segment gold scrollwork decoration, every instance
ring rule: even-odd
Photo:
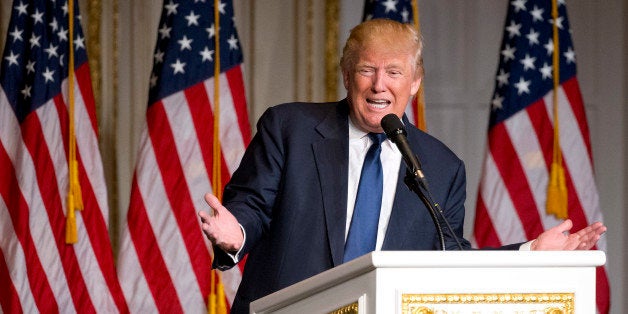
[[[533,306],[538,304],[543,306],[542,312],[548,314],[574,314],[574,293],[501,293],[479,294],[466,294],[402,294],[402,313],[422,314],[435,313],[441,313],[446,314],[448,311],[440,310],[434,310],[440,305],[450,305],[450,304],[475,306],[484,304],[525,305]],[[536,309],[530,313],[539,313]]]

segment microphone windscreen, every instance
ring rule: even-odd
[[[381,119],[381,125],[384,131],[387,135],[390,138],[394,137],[399,134],[406,134],[405,128],[402,122],[396,114],[392,113],[388,114]]]

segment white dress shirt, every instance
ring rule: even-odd
[[[380,250],[382,246],[386,232],[396,191],[399,169],[402,156],[395,144],[388,139],[381,143],[382,150],[380,157],[383,169],[383,191],[376,246],[375,250]],[[349,152],[348,183],[347,214],[345,234],[346,239],[353,214],[362,167],[366,154],[372,143],[366,132],[359,130],[349,118]]]

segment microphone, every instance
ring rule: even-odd
[[[409,170],[419,181],[423,188],[428,189],[427,181],[421,168],[420,162],[416,156],[412,151],[408,143],[406,130],[401,120],[394,114],[392,113],[385,116],[381,119],[381,125],[388,138],[394,143],[395,143],[401,153],[404,160]]]
[[[459,249],[464,250],[459,240],[438,204],[434,202],[421,167],[418,157],[412,151],[407,139],[407,132],[402,122],[397,115],[391,113],[383,117],[380,123],[387,136],[398,148],[407,166],[408,170],[404,181],[409,188],[416,193],[427,208],[436,228],[440,240],[442,251],[446,250],[445,245],[444,236],[438,215],[444,221],[450,233],[450,235],[455,241]]]

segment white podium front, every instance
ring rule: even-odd
[[[251,303],[251,313],[475,313],[596,313],[595,297],[596,277],[595,267],[604,265],[607,255],[602,251],[499,251],[385,251],[373,252],[264,297]]]

